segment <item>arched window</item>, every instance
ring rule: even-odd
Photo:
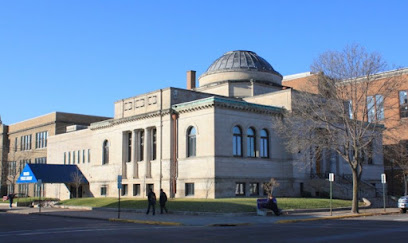
[[[107,140],[106,139],[103,143],[103,153],[102,164],[108,164],[109,162],[109,141]]]
[[[248,128],[247,133],[247,157],[256,157],[256,145],[255,140],[256,136],[255,131],[253,128]]]
[[[264,158],[268,158],[269,156],[269,135],[266,129],[262,129],[260,133],[260,157]]]
[[[233,129],[233,156],[242,156],[242,132],[240,127],[239,126],[235,126]]]
[[[194,127],[190,127],[188,130],[187,145],[187,157],[191,157],[196,156],[196,129]]]

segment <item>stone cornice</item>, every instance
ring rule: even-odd
[[[102,129],[115,126],[121,124],[135,121],[140,120],[167,115],[171,114],[171,109],[165,109],[167,110],[160,111],[160,110],[152,112],[141,114],[123,118],[117,119],[112,119],[100,122],[94,123],[91,124],[90,128],[91,130],[95,130]]]
[[[180,113],[183,113],[215,107],[225,108],[228,109],[239,110],[249,112],[259,113],[266,114],[275,114],[280,113],[284,110],[278,107],[262,105],[251,103],[245,102],[245,101],[229,99],[216,97],[211,97],[202,99],[190,102],[174,105],[172,107],[174,110]]]

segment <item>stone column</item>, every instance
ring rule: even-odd
[[[138,132],[135,130],[133,130],[132,133],[132,141],[131,162],[133,165],[133,178],[139,178],[138,171],[137,152],[136,154],[138,142]]]

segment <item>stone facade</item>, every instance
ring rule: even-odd
[[[100,197],[116,197],[118,193],[117,177],[122,176],[122,196],[140,198],[144,198],[149,187],[158,193],[161,187],[172,197],[217,198],[223,197],[250,196],[258,197],[264,194],[262,184],[275,177],[280,184],[275,193],[279,196],[300,196],[304,190],[311,191],[310,182],[311,175],[316,174],[316,162],[311,161],[306,163],[301,155],[288,153],[285,149],[283,140],[277,134],[272,125],[273,119],[278,116],[285,110],[291,110],[294,91],[281,85],[282,76],[255,53],[242,51],[228,52],[216,61],[200,79],[198,88],[194,83],[193,71],[188,72],[187,89],[167,88],[120,100],[115,103],[114,118],[92,123],[88,129],[50,136],[48,140],[47,158],[50,163],[61,164],[76,164],[89,181],[89,185],[83,185],[81,196]],[[340,173],[348,168],[343,160],[335,156],[326,156],[318,166],[322,173],[331,172]],[[65,185],[47,185],[47,196],[65,199],[72,196],[72,191]],[[364,175],[365,179],[378,184],[377,175],[383,172],[382,155],[377,158]]]

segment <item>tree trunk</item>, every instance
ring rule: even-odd
[[[405,195],[404,193],[405,197],[408,193],[407,180],[408,175],[404,173],[403,175],[404,179],[404,183]]]
[[[358,204],[359,203],[358,198],[358,173],[356,169],[352,169],[353,185],[353,190],[352,207],[351,212],[354,213],[359,213],[359,209]]]
[[[76,198],[79,198],[79,194],[78,196],[79,192],[79,187],[77,185],[76,190]]]

